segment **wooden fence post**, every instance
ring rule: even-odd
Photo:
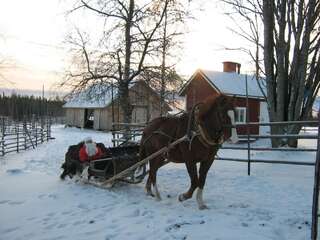
[[[48,141],[51,137],[51,132],[52,120],[50,115],[48,125]]]
[[[17,153],[19,153],[19,125],[17,129],[16,127],[16,139],[17,149]]]
[[[43,129],[44,131],[44,126],[43,117],[41,117],[41,126],[40,124],[41,128],[41,143],[45,142],[44,141],[44,133]]]
[[[47,117],[46,120],[46,139],[48,143],[49,140],[49,118],[51,117]]]
[[[1,123],[1,129],[2,133],[1,138],[1,148],[2,156],[6,155],[5,154],[5,146],[4,142],[5,136],[5,121],[4,117],[0,120],[2,120]]]
[[[313,195],[312,215],[311,238],[313,240],[317,240],[318,231],[318,227],[319,207],[319,197],[320,177],[320,129],[320,110],[319,108],[318,117],[318,124],[319,122],[318,129],[318,135],[317,148],[317,152],[315,166],[314,182]]]
[[[37,147],[38,143],[38,136],[37,125],[35,122],[35,138],[36,142],[35,144]]]
[[[23,127],[22,132],[23,130],[24,144],[24,150],[27,150],[27,141],[26,126],[26,120],[24,119],[23,123]]]

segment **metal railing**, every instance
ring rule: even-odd
[[[309,166],[313,166],[316,164],[313,162],[298,161],[294,161],[271,159],[252,159],[250,154],[254,151],[266,151],[273,152],[271,151],[296,152],[317,152],[317,149],[313,148],[312,149],[298,148],[283,148],[261,147],[252,147],[250,139],[317,139],[319,134],[272,134],[266,135],[250,134],[250,126],[288,126],[292,125],[309,126],[319,126],[319,121],[288,121],[286,122],[272,122],[266,123],[254,122],[250,122],[242,124],[229,125],[225,127],[246,127],[247,131],[247,135],[241,135],[242,138],[246,139],[247,146],[239,146],[241,147],[235,145],[231,146],[227,146],[223,145],[220,149],[241,150],[247,151],[247,158],[235,158],[217,157],[214,159],[219,160],[232,161],[243,162],[248,164],[248,176],[251,172],[251,163],[259,163],[282,164],[302,165]]]

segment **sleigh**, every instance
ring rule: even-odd
[[[89,170],[88,168],[89,178],[93,177],[100,182],[104,182],[116,176],[120,173],[138,163],[140,159],[139,156],[139,145],[134,145],[113,147],[107,148],[110,156],[105,158],[94,160],[89,163]],[[146,168],[146,163],[134,169],[116,180],[134,184],[140,183],[144,178],[147,173]]]
[[[134,184],[140,183],[144,178],[147,173],[146,166],[146,161],[144,164],[140,164],[136,167],[130,168],[140,162],[139,161],[139,144],[129,145],[122,145],[115,147],[106,148],[102,143],[97,143],[97,146],[101,148],[103,153],[103,157],[98,159],[83,163],[78,159],[79,151],[83,145],[83,141],[79,144],[70,146],[66,154],[65,161],[62,166],[64,170],[60,177],[63,179],[67,176],[71,178],[78,175],[84,182],[99,186],[105,183],[113,184],[116,180],[110,181],[109,180],[115,177],[117,181],[121,181]],[[117,176],[125,171],[126,171],[127,174],[122,174],[120,178]],[[129,172],[125,170],[131,168]]]
[[[117,147],[106,148],[102,143],[96,143],[103,151],[104,157],[100,159],[90,161],[89,163],[81,163],[78,158],[78,153],[84,142],[78,143],[80,144],[70,146],[66,154],[65,161],[62,166],[64,170],[60,176],[61,180],[68,176],[71,178],[76,175],[81,177],[84,182],[100,187],[107,187],[112,186],[116,181],[120,181],[135,184],[140,183],[148,173],[146,165],[151,160],[158,156],[167,152],[171,148],[187,139],[187,135],[178,139],[167,146],[160,149],[154,153],[143,159],[140,159],[139,152],[140,147],[138,144],[130,145],[120,145]]]

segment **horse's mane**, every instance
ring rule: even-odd
[[[224,101],[228,101],[228,97],[224,94],[219,94],[217,95],[212,95],[206,98],[203,103],[200,107],[199,112],[199,116],[200,118],[207,114],[209,112],[213,109],[215,109],[215,106],[219,105],[220,103]]]

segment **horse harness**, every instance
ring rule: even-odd
[[[224,136],[223,129],[220,129],[217,133],[217,138],[213,139],[210,136],[207,131],[201,124],[199,118],[199,106],[203,104],[204,103],[198,103],[193,107],[191,112],[189,113],[188,120],[187,131],[186,133],[187,139],[185,140],[189,142],[189,150],[191,150],[193,140],[197,137],[202,144],[203,145],[208,148],[215,146],[221,146],[224,141]],[[156,134],[167,137],[169,139],[168,144],[168,145],[175,140],[175,138],[161,131],[154,131],[144,142],[143,144],[149,140],[150,140],[150,138]]]
[[[204,103],[197,103],[192,109],[192,110],[189,115],[187,133],[189,144],[189,150],[191,150],[192,141],[193,141],[196,136],[202,144],[208,148],[215,146],[221,146],[224,141],[224,136],[223,129],[218,130],[216,133],[217,133],[217,137],[214,139],[211,138],[208,132],[201,124],[199,117],[199,106],[203,104]],[[219,115],[219,120],[221,121],[220,117]]]

